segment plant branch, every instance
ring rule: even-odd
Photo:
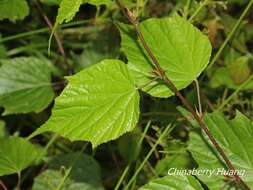
[[[8,189],[2,180],[0,180],[0,187],[4,188],[2,189],[4,190],[8,190]]]
[[[64,59],[65,64],[67,65],[69,74],[73,73],[72,72],[72,68],[68,63],[65,51],[63,45],[62,41],[61,40],[57,31],[56,32],[55,30],[53,34],[57,44],[59,50]],[[39,1],[38,0],[34,0],[34,3],[41,15],[44,20],[48,26],[48,28],[49,28],[51,32],[53,32],[53,25],[52,23],[46,14],[43,10],[41,6]]]
[[[207,126],[204,122],[203,120],[194,110],[187,99],[181,94],[177,88],[173,83],[167,76],[164,71],[161,67],[158,61],[155,56],[146,42],[142,33],[139,27],[139,25],[138,18],[126,8],[118,1],[117,2],[120,8],[129,21],[134,27],[138,37],[139,38],[141,43],[145,49],[152,61],[155,67],[155,72],[167,85],[171,91],[175,93],[178,98],[180,99],[183,104],[192,115],[199,124],[202,129],[206,134],[213,145],[225,162],[229,169],[235,173],[233,177],[234,177],[235,181],[238,185],[241,184],[246,190],[250,190],[250,189],[246,183],[241,179],[239,175],[236,174],[235,169],[235,168],[227,156],[222,148],[218,143],[209,130]]]

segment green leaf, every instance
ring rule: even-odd
[[[0,20],[7,19],[8,19],[12,21],[21,20],[25,18],[29,13],[29,7],[26,1],[27,0],[0,0]]]
[[[75,71],[77,72],[91,65],[99,62],[105,59],[113,59],[118,57],[119,53],[119,39],[115,40],[115,29],[111,28],[109,28],[103,30],[95,35],[94,40],[90,40],[88,47],[84,47],[82,53],[73,54],[73,56],[75,67]]]
[[[186,151],[186,147],[185,144],[180,141],[176,140],[175,141],[171,141],[168,143],[167,143],[165,148],[164,149],[165,152],[164,153],[166,156],[158,161],[155,167],[156,174],[160,176],[164,176],[168,175],[168,170],[171,168],[184,169],[188,169],[193,168],[194,164],[192,163],[194,163],[190,156],[190,154]]]
[[[128,133],[123,136],[119,139],[118,148],[120,154],[125,162],[128,164],[134,161],[138,158],[141,148],[140,149],[139,143],[141,139],[141,134],[140,129],[139,131],[138,128],[136,130],[130,133]]]
[[[60,8],[58,10],[58,14],[56,19],[56,23],[58,24],[62,24],[62,23],[71,21],[79,10],[80,6],[84,3],[88,3],[94,5],[108,4],[109,3],[113,1],[109,0],[62,0],[60,4]]]
[[[7,50],[3,43],[1,43],[0,46],[0,59],[7,58]],[[0,42],[2,40],[1,33],[0,35]]]
[[[84,0],[62,0],[60,6],[60,8],[58,10],[58,14],[56,19],[56,23],[58,24],[62,24],[64,22],[68,22],[72,20],[77,12],[78,12],[81,5],[83,1]]]
[[[243,56],[238,52],[231,48],[226,53],[224,57],[224,60],[225,66],[222,66],[215,69],[213,73],[209,76],[210,78],[209,84],[211,88],[216,88],[221,86],[225,86],[232,89],[237,89],[239,86],[242,90],[246,90],[249,89],[253,87],[253,81],[250,81],[249,76],[250,78],[251,72],[251,68],[249,67],[249,63],[250,57],[248,56]],[[243,83],[247,81],[247,84],[243,84]],[[243,85],[243,87],[240,86]]]
[[[232,163],[235,167],[240,173],[238,173],[247,184],[251,187],[253,187],[253,148],[252,150],[253,142],[253,125],[249,119],[238,111],[236,116],[233,120],[229,120],[220,113],[214,113],[205,115],[205,122],[214,137],[218,142],[221,146],[229,158]],[[210,189],[214,190],[218,190],[226,184],[225,177],[221,173],[217,173],[218,171],[227,170],[221,158],[217,156],[218,154],[211,144],[207,139],[206,135],[195,132],[190,132],[190,143],[188,148],[191,153],[193,157],[197,162],[199,166],[198,170],[209,169],[214,171],[213,176],[204,175],[198,176]],[[243,175],[243,170],[245,170],[245,175]]]
[[[82,3],[80,4],[87,3],[97,6],[102,5],[106,5],[113,2],[112,0],[82,0]],[[63,1],[61,0],[41,0],[41,2],[46,4],[49,5],[58,5]],[[65,3],[64,7],[66,5]],[[75,11],[78,12],[78,11],[79,10]]]
[[[13,137],[12,135],[12,137],[0,139],[0,176],[7,175],[20,172],[24,169],[33,164],[39,155],[39,153],[38,148],[37,148],[32,144],[28,141],[20,137]]]
[[[51,5],[59,5],[61,2],[61,0],[40,0],[41,2],[42,3],[50,6]]]
[[[183,153],[175,154],[170,156],[166,156],[166,157],[158,161],[155,168],[156,174],[160,176],[166,176],[168,172],[169,169],[172,168],[183,169],[187,169],[191,160],[190,160],[189,156],[187,152],[185,152]]]
[[[176,86],[180,90],[188,86],[193,80],[197,78],[207,65],[211,54],[211,46],[208,38],[204,35],[196,28],[184,19],[177,15],[170,18],[164,18],[160,19],[154,18],[146,20],[140,24],[140,28],[147,43],[157,59],[161,66],[166,72],[166,74]],[[136,35],[131,26],[123,24],[119,24],[122,41],[121,46],[128,59],[128,67],[138,86],[146,86],[141,89],[155,97],[168,97],[173,95],[166,85],[157,80],[152,82],[153,78],[151,74],[153,68],[151,60],[137,38]]]
[[[198,127],[198,123],[193,117],[191,113],[183,107],[181,106],[177,106],[177,108],[176,108],[184,118],[186,118],[189,123],[194,127]]]
[[[71,153],[73,154],[60,155],[53,159],[49,164],[48,169],[35,178],[35,181],[32,190],[56,190],[59,185],[63,179],[66,172],[70,167],[71,170],[61,189],[62,190],[104,190],[104,189],[101,183],[101,175],[100,168],[97,162],[91,157],[87,155],[79,153]]]
[[[243,32],[242,28],[245,28],[245,26],[247,23],[248,22],[243,20],[238,27],[238,28],[233,35],[233,40],[232,38],[230,44],[232,45],[229,47],[232,47],[238,50],[240,51],[238,52],[244,52],[242,53],[247,54],[248,50],[247,49],[246,43],[245,32]],[[220,20],[223,26],[222,28],[223,28],[226,35],[226,37],[227,37],[237,22],[238,19],[231,16],[227,14],[221,14],[220,16]]]
[[[216,88],[221,86],[225,86],[232,89],[236,89],[241,85],[237,84],[234,84],[236,83],[232,80],[231,75],[228,69],[229,68],[223,67],[219,67],[221,68],[216,69],[213,74],[210,80],[209,84],[211,88]],[[253,81],[249,81],[242,89],[242,90],[251,89],[253,86]]]
[[[0,106],[5,107],[4,115],[16,113],[20,113],[39,112],[46,108],[54,98],[54,93],[50,83],[51,81],[50,71],[48,63],[37,58],[30,57],[28,58],[23,57],[21,58],[16,58],[8,60],[1,60],[0,62],[3,64],[0,69]]]
[[[139,190],[199,190],[203,189],[197,179],[192,176],[174,176],[170,175],[162,178],[156,179],[150,182],[146,185],[140,188]]]
[[[238,58],[233,62],[228,65],[229,72],[231,77],[235,84],[239,85],[243,83],[245,81],[250,77],[251,71],[249,65],[248,66],[249,57],[245,56],[242,56]]]
[[[114,1],[110,0],[83,0],[85,4],[86,3],[87,3],[97,6],[104,4],[106,5],[111,3]]]
[[[2,120],[0,120],[0,139],[3,138],[5,138],[7,136],[7,132],[5,128],[5,122]]]
[[[134,129],[138,120],[139,114],[139,95],[125,64],[118,60],[105,60],[81,71],[73,76],[67,77],[69,83],[60,96],[56,98],[56,101],[50,119],[40,128],[33,134],[33,136],[46,131],[52,131],[61,135],[71,140],[85,140],[90,141],[93,145],[95,147],[100,144],[117,138],[123,134]]]

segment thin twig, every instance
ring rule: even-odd
[[[147,167],[151,172],[154,177],[158,177],[157,173],[152,165],[149,161],[146,162],[147,164],[146,163]]]
[[[167,76],[164,71],[161,67],[158,61],[155,56],[146,42],[142,33],[139,27],[139,25],[138,18],[126,8],[118,1],[117,2],[122,11],[129,21],[134,27],[138,37],[139,38],[141,43],[145,49],[152,61],[154,65],[155,69],[155,71],[160,78],[165,82],[171,91],[175,93],[178,98],[180,99],[183,104],[188,110],[199,124],[208,137],[210,141],[211,141],[215,148],[223,159],[230,170],[232,171],[236,171],[235,168],[227,156],[222,148],[218,143],[209,130],[207,126],[204,122],[203,120],[194,110],[187,99],[181,94],[173,83]],[[250,189],[246,183],[235,172],[234,177],[235,181],[238,185],[241,184],[246,190],[250,190]]]
[[[4,190],[8,190],[8,189],[2,180],[0,180],[0,187],[4,188],[2,189]]]
[[[185,6],[184,7],[183,17],[186,19],[188,18],[189,11],[191,3],[191,0],[187,0],[187,2]]]
[[[65,51],[63,45],[62,41],[61,40],[57,31],[56,29],[53,34],[57,44],[59,50],[64,59],[64,61],[66,65],[68,68],[69,75],[70,74],[72,74],[72,68],[68,63]],[[41,15],[44,20],[48,26],[48,28],[49,28],[52,33],[53,31],[53,25],[52,23],[46,14],[43,10],[42,6],[41,6],[39,1],[38,0],[34,0],[34,3]]]
[[[154,154],[157,160],[159,160],[159,153],[155,148],[154,153]],[[154,146],[154,143],[147,138],[146,138],[148,143],[151,148]]]
[[[213,105],[207,96],[203,93],[201,93],[201,95],[210,109],[213,111],[215,111],[215,109]],[[201,91],[200,90],[200,92],[201,92]]]

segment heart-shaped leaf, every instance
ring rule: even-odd
[[[122,61],[116,60],[104,60],[104,61],[89,67],[76,74],[73,76],[67,77],[69,83],[60,96],[56,100],[50,119],[32,135],[35,135],[47,131],[52,131],[61,135],[71,140],[85,140],[90,141],[93,145],[95,147],[100,144],[117,138],[123,134],[134,129],[137,123],[139,115],[139,96],[138,91],[135,86],[126,66]]]
[[[140,23],[140,28],[145,40],[161,66],[165,70],[168,77],[174,84],[180,90],[186,87],[194,80],[198,77],[208,64],[211,53],[211,45],[207,37],[191,24],[184,19],[177,15],[169,18],[156,19],[158,18],[152,18]],[[151,73],[152,73],[154,67],[151,60],[142,45],[137,38],[135,32],[131,26],[124,24],[119,24],[122,42],[121,43],[121,47],[128,59],[128,67],[137,85],[141,87],[145,86],[141,89],[153,96],[160,97],[168,97],[174,95],[163,82],[159,80],[155,80]]]

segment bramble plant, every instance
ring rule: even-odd
[[[53,190],[87,190],[119,189],[128,190],[170,190],[174,189],[187,190],[253,189],[253,148],[252,95],[253,83],[252,66],[253,30],[252,20],[249,15],[249,22],[244,22],[252,9],[253,0],[228,2],[207,0],[200,1],[190,0],[172,2],[153,0],[34,0],[29,2],[25,0],[0,0],[0,33],[0,105],[3,109],[0,125],[0,187],[4,190],[12,189]],[[10,35],[6,35],[23,21],[31,31]],[[243,8],[237,20],[232,17],[234,13],[230,6]],[[189,174],[170,174],[170,169],[193,172]],[[75,18],[92,17],[87,19],[69,23]],[[47,28],[35,29],[42,24],[46,24]],[[57,17],[54,10],[59,5]],[[51,20],[52,16],[56,17],[54,24]],[[17,174],[17,179],[10,174]]]

